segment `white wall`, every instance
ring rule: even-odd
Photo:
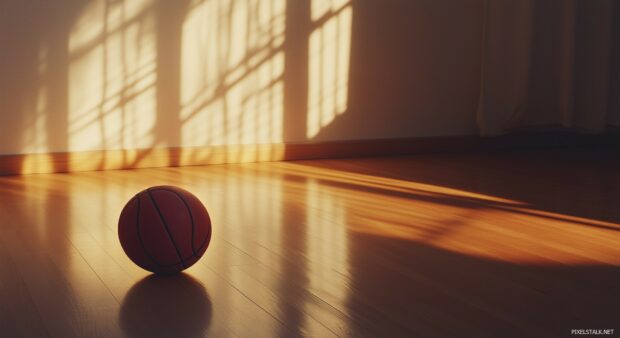
[[[102,0],[7,0],[0,4],[0,154],[39,153],[109,149],[248,144],[313,142],[364,139],[476,134],[475,112],[479,89],[482,0],[314,0],[310,1],[262,0],[208,0],[200,1],[128,0],[111,2]]]

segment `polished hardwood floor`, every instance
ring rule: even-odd
[[[544,151],[429,155],[402,157],[283,162],[2,177],[0,181],[0,337],[404,337],[489,337],[568,336],[572,329],[620,329],[620,152],[614,149],[557,149]],[[137,192],[151,185],[174,184],[195,193],[206,205],[213,220],[213,239],[203,259],[179,276],[158,277],[140,269],[124,255],[117,237],[117,219],[124,204]]]

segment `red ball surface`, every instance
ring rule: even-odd
[[[137,265],[149,271],[159,274],[177,273],[191,266],[200,259],[209,245],[212,231],[210,218],[206,209],[199,199],[189,192],[180,188],[172,186],[155,186],[142,191],[133,197],[125,206],[120,215],[118,232],[121,245],[128,257]]]

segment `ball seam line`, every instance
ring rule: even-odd
[[[210,225],[207,230],[208,230],[207,234],[197,249],[196,252],[200,252],[205,245],[208,245],[212,236],[212,228]],[[154,187],[149,189],[151,191],[167,191],[177,193],[173,191],[162,187]],[[210,216],[207,210],[207,216],[210,222]],[[195,258],[199,258],[196,253]],[[173,265],[175,264],[170,264],[168,265],[164,265],[167,266]],[[190,258],[186,259],[185,260],[185,261],[189,259]]]
[[[137,234],[140,244],[143,250],[146,255],[158,269],[161,265],[148,251],[145,245],[141,236],[140,225],[141,225],[140,218],[140,214],[141,200],[139,195],[137,195],[136,198],[138,204],[137,207],[137,218],[136,222]]]
[[[178,258],[183,268],[187,268],[183,261],[182,257],[167,224],[161,212],[152,195],[151,194],[150,189],[147,189],[147,195],[148,195],[151,202],[155,208],[157,212],[169,238],[174,248]]]
[[[192,252],[194,257],[198,258],[196,253],[195,244],[194,246],[195,230],[195,226],[193,214],[188,204],[181,194],[178,193],[172,190],[166,189],[159,189],[157,190],[162,190],[170,192],[177,196],[179,198],[180,198],[183,203],[188,211],[190,217],[192,229],[191,234],[191,244]]]
[[[157,265],[158,267],[163,268],[174,266],[179,264],[180,263],[176,263],[164,264],[158,263]],[[209,236],[207,236],[203,242],[198,248],[198,251],[202,250],[202,249],[208,242]],[[181,260],[184,262],[190,261],[193,258],[199,258],[192,255],[188,256],[190,257],[184,258]]]

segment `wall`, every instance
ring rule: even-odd
[[[478,98],[482,16],[482,0],[235,0],[64,0],[4,0],[0,6],[0,155],[114,149],[140,149],[248,144],[308,143],[330,141],[476,134],[475,111]]]

